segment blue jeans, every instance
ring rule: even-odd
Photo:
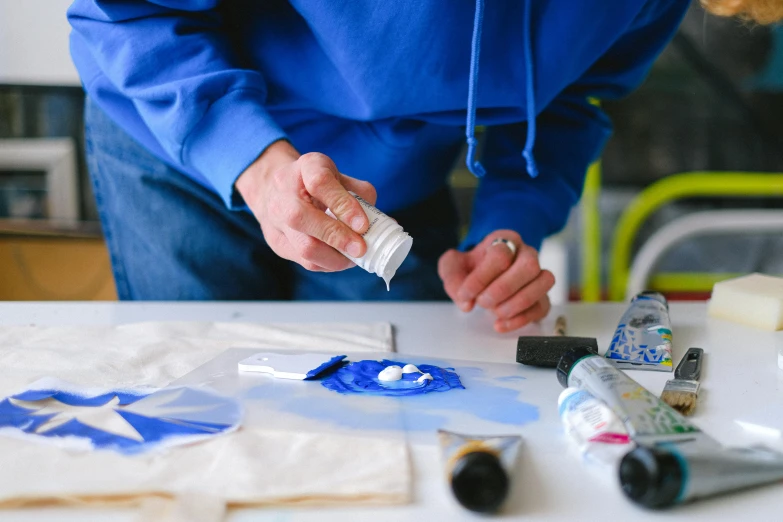
[[[437,260],[444,251],[457,245],[457,214],[448,188],[411,207],[391,214],[414,238],[412,251],[395,275],[388,293],[382,279],[359,268],[333,273],[309,272],[298,265],[278,257],[265,242],[259,224],[249,212],[228,210],[216,194],[159,160],[138,144],[88,98],[85,109],[85,126],[87,162],[119,297],[124,300],[442,300],[447,298],[437,273]]]

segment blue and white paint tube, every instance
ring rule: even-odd
[[[559,413],[567,436],[575,444],[583,458],[590,463],[596,464],[600,470],[604,471],[608,468],[616,469],[622,458],[635,447],[622,422],[607,404],[601,401],[585,390],[574,388],[566,388],[560,395],[558,399]]]
[[[619,478],[624,493],[633,501],[646,507],[661,508],[727,492],[783,480],[783,455],[765,447],[735,448],[724,447],[675,410],[655,396],[608,361],[586,348],[573,348],[562,357],[557,369],[558,380],[565,387],[575,387],[585,390],[608,405],[622,421],[629,435],[638,446],[623,458],[619,467]]]
[[[634,297],[621,319],[605,356],[619,368],[626,369],[664,371],[671,372],[673,368],[672,359],[672,334],[667,301],[663,295],[657,292],[643,292]]]

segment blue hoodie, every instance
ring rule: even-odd
[[[343,173],[371,182],[378,191],[378,207],[389,212],[419,202],[443,187],[464,140],[468,142],[468,168],[480,178],[469,234],[462,246],[474,245],[494,229],[509,228],[518,231],[526,242],[538,249],[544,237],[560,230],[580,195],[587,166],[598,156],[612,129],[607,118],[588,98],[609,99],[623,96],[638,85],[676,29],[690,2],[682,0],[500,0],[484,7],[484,0],[76,0],[69,10],[72,56],[87,93],[130,135],[166,163],[217,192],[231,209],[246,208],[232,186],[238,175],[274,141],[287,138],[300,152],[318,151],[329,155]],[[477,152],[474,125],[487,126],[485,147]]]

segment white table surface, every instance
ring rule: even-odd
[[[0,303],[0,326],[18,324],[59,325],[89,324],[106,325],[152,320],[176,320],[270,322],[389,321],[395,326],[397,352],[448,358],[497,362],[514,362],[517,333],[501,335],[493,333],[490,318],[483,310],[464,315],[450,304],[279,303]],[[753,520],[783,520],[783,483],[659,512],[643,511],[625,500],[614,477],[604,477],[584,465],[571,453],[557,417],[556,398],[561,389],[552,373],[551,385],[541,388],[542,403],[540,420],[519,428],[525,442],[510,500],[503,513],[493,518],[512,520],[738,520],[749,516]],[[736,419],[745,419],[783,430],[783,370],[777,370],[777,352],[783,348],[783,332],[767,333],[707,318],[705,305],[696,303],[671,303],[676,363],[689,346],[701,346],[706,352],[700,401],[694,421],[711,435],[728,444],[764,443],[783,450],[782,440],[747,433],[735,424]],[[462,520],[485,519],[457,507],[446,487],[435,447],[413,445],[414,501],[411,505],[375,509],[241,510],[232,513],[230,521],[335,521]],[[553,317],[560,312],[567,316],[570,335],[597,337],[602,351],[606,348],[625,305],[614,304],[574,304],[555,309],[545,324],[524,329],[523,333],[533,334],[551,329]],[[49,509],[0,511],[0,520],[26,521],[59,520],[135,520],[132,510],[75,510]],[[660,392],[670,373],[636,371],[629,374],[655,393]]]

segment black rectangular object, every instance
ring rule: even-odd
[[[597,340],[593,338],[564,336],[523,336],[518,338],[516,362],[523,364],[538,367],[555,368],[563,354],[571,348],[580,347],[586,347],[597,354],[598,350]]]

